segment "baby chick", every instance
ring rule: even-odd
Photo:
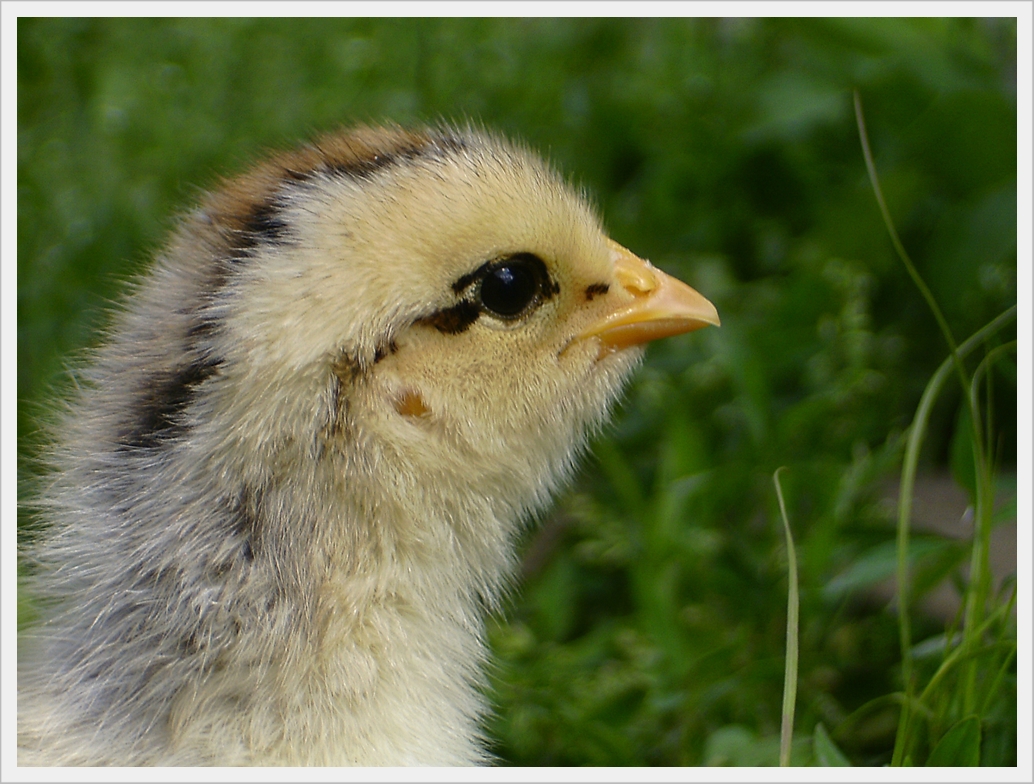
[[[481,735],[485,613],[495,609],[515,567],[515,539],[523,523],[544,509],[642,355],[642,342],[719,323],[715,308],[701,295],[608,239],[591,207],[541,160],[522,147],[473,129],[359,128],[281,155],[224,184],[185,218],[149,273],[137,282],[90,365],[59,429],[51,484],[42,503],[50,533],[32,555],[38,566],[32,590],[52,615],[22,643],[19,707],[20,765],[454,765],[489,762]]]

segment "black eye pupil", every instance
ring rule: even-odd
[[[481,304],[495,315],[505,318],[513,318],[521,314],[540,295],[541,279],[534,264],[519,258],[513,258],[501,263],[487,272],[481,283],[480,292]]]

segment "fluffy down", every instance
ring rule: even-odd
[[[51,476],[38,504],[49,531],[27,555],[35,567],[29,589],[49,616],[20,641],[19,763],[71,765],[456,765],[488,762],[478,727],[483,713],[484,614],[496,607],[514,569],[514,537],[567,477],[578,454],[642,354],[636,347],[616,351],[585,331],[641,294],[615,277],[615,250],[585,200],[529,151],[474,129],[359,128],[273,158],[222,186],[185,217],[148,274],[134,283],[55,431]],[[528,260],[535,297],[516,315],[493,312],[485,279],[513,259]]]

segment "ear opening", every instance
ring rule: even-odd
[[[394,406],[397,412],[401,415],[408,418],[416,418],[429,416],[431,411],[420,393],[411,389],[405,389],[394,400]]]

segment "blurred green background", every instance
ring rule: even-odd
[[[868,702],[900,689],[897,629],[889,604],[869,589],[893,571],[893,514],[882,501],[899,465],[902,439],[925,383],[948,352],[936,324],[893,252],[867,179],[851,102],[860,93],[883,189],[905,245],[961,340],[1016,301],[1016,20],[946,19],[406,19],[20,19],[18,25],[18,421],[20,475],[31,475],[46,401],[68,383],[67,362],[98,339],[106,308],[204,189],[263,154],[345,123],[388,120],[404,124],[471,118],[528,141],[594,196],[613,238],[692,284],[717,304],[724,326],[655,344],[615,420],[554,514],[528,533],[522,589],[492,626],[494,716],[487,728],[504,764],[771,764],[779,728],[786,604],[786,557],[770,475],[780,464],[801,567],[801,659],[795,761],[810,761],[810,737],[820,721],[854,764],[884,764],[893,744],[895,705]],[[934,476],[957,470],[959,393],[951,389],[936,409],[922,465]],[[1015,368],[1006,360],[993,372],[997,460],[1007,470],[1016,457]],[[929,534],[917,538],[919,591],[958,574],[966,550],[953,538]],[[1012,692],[984,723],[985,763],[1015,764],[1015,675]],[[944,618],[921,613],[914,623],[917,642],[944,632]]]

